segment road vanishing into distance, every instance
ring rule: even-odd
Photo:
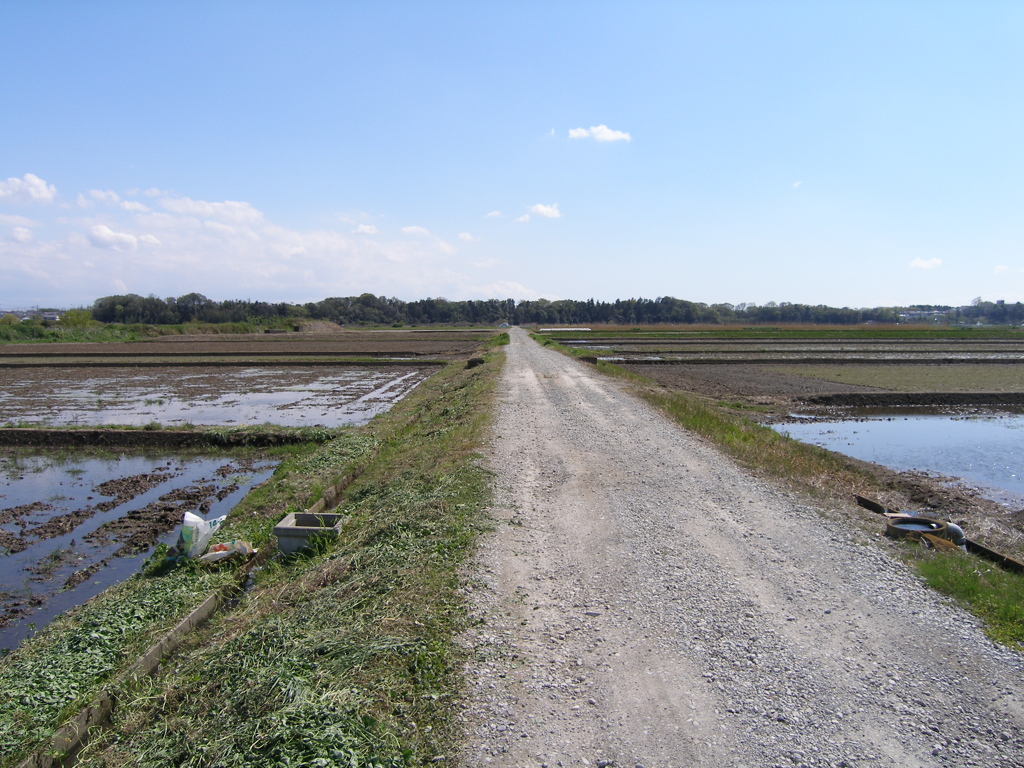
[[[1024,657],[985,638],[977,620],[928,588],[879,541],[882,525],[848,505],[831,506],[755,477],[591,368],[538,345],[519,329],[512,329],[487,459],[496,477],[495,530],[485,535],[465,587],[479,623],[460,639],[469,649],[462,766],[605,766],[658,768],[796,766],[973,766],[999,768],[1024,765]]]

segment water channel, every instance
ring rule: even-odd
[[[1024,508],[1024,414],[995,414],[970,416],[885,414],[876,414],[852,420],[777,424],[773,428],[798,440],[899,471],[917,470],[962,480],[975,487],[985,496],[1016,509]]]

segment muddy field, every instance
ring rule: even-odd
[[[0,424],[43,424],[51,426],[91,426],[109,424],[142,426],[152,423],[173,426],[185,425],[228,426],[269,423],[285,426],[320,426],[332,427],[362,424],[389,407],[432,373],[436,368],[385,367],[304,367],[268,368],[181,366],[135,368],[127,367],[93,368],[55,365],[50,367],[0,368]]]
[[[18,344],[0,345],[0,362],[47,357],[87,357],[108,358],[125,356],[144,358],[153,356],[210,357],[231,356],[316,357],[347,356],[456,359],[469,356],[491,332],[470,331],[464,332],[397,331],[344,331],[328,334],[309,333],[246,335],[165,336],[139,342],[113,343]]]
[[[1017,410],[1024,407],[1024,366],[1015,365],[881,366],[794,366],[780,367],[757,364],[689,365],[658,365],[631,362],[626,368],[671,388],[722,401],[735,402],[761,411],[760,420],[766,422],[788,421],[793,412],[823,417],[841,418],[849,409],[924,406],[955,412],[967,408],[992,408]]]
[[[360,425],[388,409],[444,364],[431,360],[468,358],[492,332],[337,331],[329,333],[164,337],[138,343],[0,345],[0,433],[18,438],[9,443],[63,447],[59,454],[11,448],[0,453],[0,649],[13,647],[35,626],[132,574],[159,540],[172,540],[186,510],[210,518],[225,514],[272,471],[272,462],[249,458],[213,458],[156,447],[164,436],[203,432],[192,427],[237,427],[269,424],[281,427],[336,427]],[[91,459],[78,438],[91,445],[118,446],[112,458]],[[355,365],[343,360],[351,356],[406,360]],[[103,425],[142,426],[143,430],[60,429]],[[106,439],[110,434],[134,436],[138,440]]]
[[[181,456],[130,454],[116,456],[68,458],[62,454],[7,452],[0,455],[0,648],[14,648],[31,630],[30,623],[40,628],[56,614],[82,602],[137,570],[142,560],[159,541],[171,542],[186,510],[210,519],[225,514],[254,486],[268,477],[276,463],[253,455],[233,457]]]

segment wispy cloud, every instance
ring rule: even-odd
[[[611,129],[606,125],[603,124],[598,126],[593,126],[589,128],[582,128],[570,129],[568,133],[570,139],[582,139],[591,138],[600,142],[631,141],[631,135],[627,132]]]
[[[218,219],[239,224],[257,224],[263,221],[263,214],[249,203],[237,201],[209,202],[200,200],[194,200],[187,197],[165,198],[160,201],[161,206],[166,210],[180,214],[187,214],[205,218]]]
[[[8,215],[0,214],[0,224],[4,225],[25,227],[38,226],[38,222],[26,217],[18,215]]]
[[[451,298],[479,298],[483,289],[475,284],[490,261],[460,257],[459,247],[477,240],[470,231],[453,236],[449,243],[420,225],[389,235],[377,230],[376,217],[359,216],[351,223],[336,222],[336,229],[295,230],[268,220],[265,214],[246,201],[205,201],[154,189],[155,194],[125,193],[117,202],[109,195],[100,200],[86,189],[81,196],[92,204],[86,208],[47,208],[47,215],[30,218],[4,211],[0,218],[0,303],[87,304],[100,296],[127,292],[167,296],[199,291],[213,298],[259,297],[273,300],[308,301],[355,292],[394,295],[409,299],[440,294]],[[537,292],[522,288],[492,286],[496,293],[535,298]],[[147,205],[134,204],[133,194],[141,195]]]
[[[138,244],[138,238],[132,234],[117,232],[105,225],[95,225],[90,230],[88,235],[89,243],[98,248],[121,250],[134,250]]]
[[[998,275],[1002,274],[1006,274],[1012,271],[1010,267],[1005,265],[998,265],[993,269],[994,274]]]
[[[501,211],[497,210],[493,210],[487,214],[486,214],[485,218],[495,218],[502,217]]]
[[[531,220],[531,214],[546,218],[561,218],[562,214],[558,207],[558,203],[551,205],[547,205],[538,203],[530,207],[527,212],[515,219],[515,223],[524,223]]]
[[[932,258],[926,260],[916,256],[909,264],[909,268],[924,269],[931,269],[939,267],[942,263],[942,259],[938,258]]]
[[[93,189],[88,191],[91,198],[100,202],[115,204],[119,202],[121,198],[116,192],[108,190],[106,191]]]
[[[55,199],[57,192],[56,187],[47,183],[33,173],[27,173],[21,178],[11,177],[4,181],[0,181],[0,200],[7,200],[20,203],[49,203]]]
[[[476,285],[468,287],[472,295],[485,296],[497,298],[511,298],[517,300],[536,300],[542,298],[554,300],[558,297],[548,294],[543,294],[535,290],[530,289],[518,282],[504,281],[499,281],[483,285]]]
[[[547,218],[560,218],[562,215],[558,208],[558,203],[551,205],[538,204],[533,205],[530,209],[530,213]]]

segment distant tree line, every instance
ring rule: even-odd
[[[928,307],[855,309],[790,303],[744,304],[705,304],[668,297],[627,299],[612,302],[538,299],[533,301],[506,299],[451,301],[438,297],[408,302],[367,293],[357,296],[328,298],[303,304],[275,303],[245,300],[215,301],[195,292],[181,296],[162,299],[152,295],[144,297],[133,294],[102,297],[94,302],[91,318],[106,323],[174,324],[247,322],[267,325],[301,317],[344,324],[416,325],[427,324],[574,324],[779,324],[788,323],[854,325],[868,322],[897,323],[907,311],[943,312],[951,322],[1018,324],[1024,323],[1024,309],[1020,303],[1013,305],[976,300],[968,307]]]

